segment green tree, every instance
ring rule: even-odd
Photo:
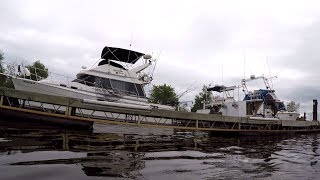
[[[3,55],[2,51],[0,51],[0,73],[4,73],[5,71],[4,67],[3,67],[4,53]],[[2,75],[0,75],[0,86],[4,86],[4,85],[6,81],[6,76]]]
[[[177,106],[179,103],[179,101],[174,89],[174,88],[169,85],[164,84],[162,85],[153,85],[153,87],[150,94],[149,102],[154,103],[166,105]]]
[[[9,88],[14,88],[14,87],[13,83],[11,79],[4,75],[0,75],[0,86],[6,87]],[[4,55],[0,50],[0,72],[3,73],[5,72],[5,69],[3,65]]]
[[[31,74],[31,79],[34,80],[40,80],[48,77],[48,68],[38,60],[39,61],[35,61],[32,66],[26,66],[29,70]]]
[[[197,95],[195,97],[195,101],[193,106],[191,110],[193,112],[195,112],[200,109],[203,109],[203,102],[211,102],[212,100],[212,93],[207,91],[207,87],[205,86],[203,86],[203,88],[201,92]]]

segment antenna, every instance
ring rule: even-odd
[[[223,63],[222,65],[222,86],[223,84]]]
[[[272,78],[271,73],[271,72],[269,64],[269,60],[268,56],[266,56],[266,60],[268,68],[270,79],[271,84],[270,82],[271,86],[270,88],[273,89],[273,84],[271,76]]]
[[[131,38],[129,46],[130,48],[132,45],[133,37],[133,33],[131,31]]]
[[[161,49],[157,56],[155,60],[154,66],[153,66],[150,77],[153,77],[155,69],[156,68],[157,62],[159,59],[162,52],[162,51]]]
[[[195,82],[186,88],[186,90],[176,96],[179,98],[180,98],[186,94],[192,91],[193,91],[198,88],[196,84],[197,84],[196,80]]]
[[[98,59],[90,68],[90,69],[100,61],[102,59]]]
[[[244,77],[243,77],[245,80],[245,75],[246,67],[245,62],[246,64],[246,58],[245,49],[243,49],[243,54],[244,68]]]

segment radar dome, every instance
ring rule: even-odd
[[[146,54],[142,56],[144,57],[142,58],[147,59],[151,59],[153,57],[149,54]]]

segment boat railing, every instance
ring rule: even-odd
[[[46,80],[45,82],[55,85],[73,89],[78,89],[78,87],[73,86],[71,82],[76,82],[86,85],[81,87],[83,91],[89,92],[93,92],[98,93],[104,96],[107,96],[107,92],[116,94],[121,95],[126,95],[139,97],[140,96],[136,93],[122,89],[118,89],[113,87],[109,88],[103,87],[102,83],[101,83],[92,82],[84,80],[75,78],[77,77],[72,77],[65,75],[53,72],[46,69],[42,69],[32,66],[24,67],[23,65],[19,65],[16,63],[8,63],[4,62],[3,64],[5,65],[6,69],[6,73],[12,76],[16,76],[22,78],[28,79],[36,81]],[[97,89],[92,89],[89,87],[93,87],[101,89],[101,92]],[[25,72],[26,67],[28,69],[29,73],[29,74]]]
[[[11,63],[3,62],[5,69],[6,74],[13,76],[15,76],[36,81],[40,81],[46,79],[46,82],[53,84],[60,83],[56,85],[59,85],[65,87],[75,89],[75,87],[72,87],[71,84],[72,80],[77,79],[74,77],[72,77],[57,73],[49,71],[46,69],[42,69],[32,66],[27,66],[19,65],[16,63]],[[82,82],[86,85],[91,83],[90,82],[84,81]],[[28,69],[29,73],[26,72],[26,69]],[[86,87],[85,91],[88,91],[87,87]]]
[[[70,87],[70,82],[75,79],[77,78],[73,77],[72,77],[57,73],[49,71],[46,69],[42,69],[32,66],[28,67],[28,68],[30,72],[30,76],[26,77],[24,73],[23,76],[24,78],[28,78],[36,81],[40,81],[44,79],[45,79],[49,80],[53,85],[54,83],[54,79],[61,81],[61,83],[66,83],[65,85],[69,87]],[[47,77],[43,76],[43,73],[45,76],[45,73]]]
[[[105,97],[106,92],[102,90],[105,89],[101,86],[103,85],[99,85],[94,82],[87,81],[85,80],[75,78],[77,77],[72,77],[57,73],[52,72],[48,72],[48,77],[46,77],[46,78],[39,75],[40,74],[39,72],[45,71],[39,68],[31,67],[35,69],[34,73],[29,73],[32,74],[28,77],[32,80],[31,76],[34,75],[35,79],[32,79],[38,81],[45,79],[48,80],[49,83],[58,85],[63,87],[68,88],[75,90],[78,90],[79,88],[80,87],[73,86],[71,82],[77,82],[85,85],[81,87],[81,90],[87,92],[91,92],[92,94],[93,90],[95,93],[103,94]],[[99,88],[104,92],[98,91],[95,89],[89,88],[92,87]]]

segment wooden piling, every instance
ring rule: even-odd
[[[317,121],[317,111],[318,103],[316,99],[314,99],[313,102],[313,121]]]

